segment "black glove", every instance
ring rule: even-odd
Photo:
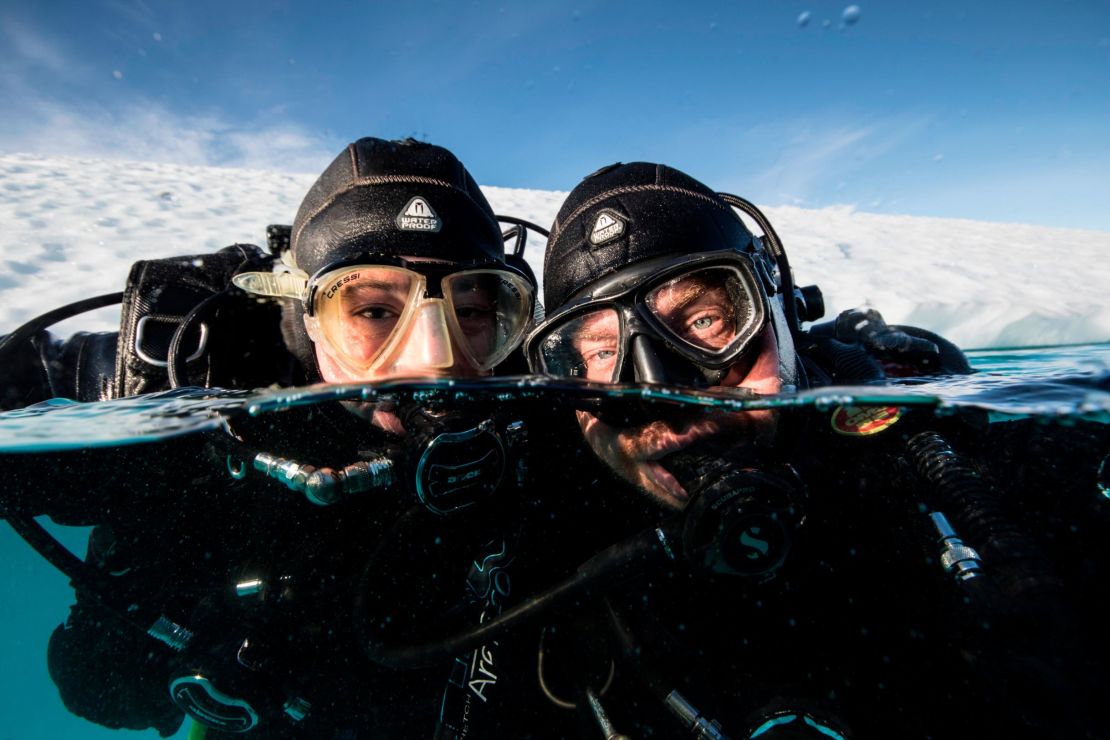
[[[865,309],[858,308],[844,311],[835,320],[835,337],[844,342],[859,342],[881,359],[913,364],[936,365],[940,358],[940,349],[935,342],[908,333],[901,327],[888,325],[878,311],[869,308]]]

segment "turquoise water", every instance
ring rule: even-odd
[[[1065,423],[1078,417],[1110,422],[1110,344],[998,351],[986,350],[969,353],[978,375],[927,382],[904,382],[888,388],[836,388],[773,399],[715,398],[706,395],[625,389],[617,393],[655,403],[689,403],[729,408],[810,405],[820,408],[851,401],[935,406],[942,412],[963,407],[986,408],[998,417],[1032,415]],[[220,428],[220,414],[268,414],[290,404],[312,403],[339,397],[377,399],[398,389],[350,387],[246,394],[190,390],[102,404],[83,405],[60,401],[19,412],[0,414],[0,450],[28,453],[49,449],[143,443],[156,439]],[[42,560],[6,526],[0,528],[0,646],[0,740],[35,738],[95,738],[118,734],[71,716],[63,707],[46,672],[45,651],[49,634],[65,616],[73,597],[65,578]],[[598,396],[597,388],[567,389],[516,379],[498,384],[423,384],[423,394],[479,402],[530,394],[534,400]],[[87,529],[52,527],[73,551],[83,552]],[[157,737],[151,730],[132,736]]]

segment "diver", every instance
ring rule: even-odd
[[[1106,572],[1106,503],[1093,484],[1110,443],[1106,425],[1085,425],[1053,435],[1044,425],[937,416],[906,408],[840,405],[829,414],[763,408],[735,413],[576,411],[577,427],[607,474],[585,475],[576,499],[610,502],[609,531],[636,531],[625,523],[637,500],[655,507],[638,526],[684,518],[679,529],[656,529],[668,552],[684,550],[687,567],[667,570],[608,593],[598,615],[558,623],[558,633],[612,633],[592,678],[581,678],[601,731],[636,737],[671,729],[675,737],[847,738],[894,737],[1099,737],[1098,701],[1109,654],[1093,596]],[[888,326],[874,310],[847,311],[830,323],[802,326],[822,316],[820,294],[812,287],[796,288],[781,242],[763,213],[742,199],[714,191],[672,167],[641,162],[608,166],[587,177],[569,193],[551,228],[543,274],[546,319],[525,339],[525,350],[532,372],[604,383],[635,382],[714,390],[737,399],[834,384],[884,383],[893,378],[972,372],[963,352],[941,337],[916,327]],[[567,644],[563,664],[572,676],[591,661],[579,646]],[[1023,459],[1027,449],[1052,450],[1052,473]],[[764,236],[754,236],[736,210],[757,223]],[[618,681],[603,670],[610,655]]]
[[[797,290],[773,229],[762,240],[752,235],[725,199],[681,172],[662,165],[635,163],[609,166],[586,178],[566,199],[552,227],[544,268],[546,321],[527,338],[526,349],[532,372],[604,382],[638,382],[699,387],[732,387],[762,394],[833,384],[872,382],[884,379],[894,367],[899,374],[967,373],[971,370],[961,352],[944,338],[916,327],[890,327],[875,310],[846,311],[834,321],[800,332],[800,321],[820,318],[824,305],[814,285]],[[624,479],[669,506],[680,507],[689,496],[658,459],[706,436],[720,435],[722,422],[755,426],[739,435],[756,441],[774,428],[772,414],[750,414],[674,429],[662,421],[617,430],[594,415],[579,414],[583,434],[596,454]]]
[[[254,730],[262,737],[426,737],[455,710],[444,705],[449,666],[398,675],[359,658],[350,636],[350,597],[380,536],[403,520],[413,500],[373,491],[339,500],[324,496],[338,487],[300,485],[309,500],[274,496],[272,480],[226,475],[234,451],[192,439],[170,445],[121,449],[102,456],[62,456],[61,466],[85,465],[93,471],[35,487],[31,495],[6,494],[2,513],[13,522],[44,513],[65,524],[94,525],[72,613],[49,641],[49,669],[68,710],[103,726],[175,733],[186,713],[216,738]],[[318,178],[300,205],[286,244],[276,231],[270,256],[249,245],[236,245],[213,255],[138,263],[123,296],[120,334],[79,335],[62,344],[39,330],[21,344],[5,343],[4,408],[21,406],[51,397],[98,400],[191,385],[228,388],[483,376],[522,361],[517,348],[535,312],[535,278],[521,257],[506,254],[501,226],[475,181],[451,151],[427,143],[363,138],[349,145]],[[469,429],[470,422],[438,409],[351,403],[289,413],[276,431],[264,423],[234,430],[243,439],[277,440],[288,460],[268,456],[270,477],[322,480],[292,459],[313,461],[330,482],[374,481],[412,450],[408,438],[427,439],[439,430]],[[433,501],[430,485],[419,491],[426,508],[444,507],[479,489],[484,468],[472,466],[469,477]],[[467,599],[465,558],[461,574],[447,589]],[[147,613],[158,618],[146,632],[131,624]]]

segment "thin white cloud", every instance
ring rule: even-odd
[[[54,43],[31,27],[13,17],[5,16],[0,24],[3,30],[3,38],[7,53],[2,67],[8,70],[38,67],[57,73],[65,72],[70,66],[61,47]]]
[[[3,37],[14,52],[0,62],[0,97],[6,101],[5,114],[0,120],[0,151],[198,165],[210,165],[318,173],[336,153],[341,143],[284,120],[272,111],[260,111],[252,121],[233,120],[221,110],[181,113],[121,86],[118,95],[95,100],[73,85],[86,85],[95,74],[68,56],[62,47],[27,25],[5,18]],[[104,84],[113,84],[106,69]]]
[[[817,190],[827,190],[830,183],[839,183],[867,164],[890,152],[923,130],[929,124],[929,117],[900,117],[843,123],[809,123],[800,128],[796,125],[776,129],[780,140],[786,138],[782,131],[794,130],[775,162],[752,180],[758,192],[795,204],[811,203]]]
[[[22,125],[0,131],[0,151],[51,154],[183,164],[229,166],[259,169],[276,168],[286,171],[319,172],[335,154],[336,145],[294,124],[234,123],[218,112],[201,115],[179,115],[154,102],[142,100],[111,108],[89,105],[70,105],[48,98],[40,97],[23,103]]]

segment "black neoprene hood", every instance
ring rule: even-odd
[[[494,213],[472,176],[448,149],[414,140],[390,141],[374,138],[362,138],[348,146],[327,168],[304,197],[294,222],[290,246],[298,267],[311,275],[327,265],[367,253],[434,258],[454,261],[503,260],[503,242]],[[416,219],[405,218],[406,211],[420,214]]]
[[[568,196],[561,208],[552,227],[544,262],[544,302],[550,313],[597,280],[639,261],[660,256],[720,250],[744,249],[753,238],[728,204],[707,186],[679,171],[661,164],[637,162],[610,165],[586,177]]]

